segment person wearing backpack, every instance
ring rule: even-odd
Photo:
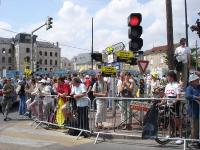
[[[97,129],[101,129],[103,126],[103,122],[107,121],[106,120],[106,114],[107,104],[107,100],[105,99],[98,99],[96,100],[97,108],[97,112],[95,117],[95,121],[96,127]],[[97,76],[97,80],[95,84],[93,86],[93,90],[92,88],[93,94],[96,97],[107,97],[108,95],[108,86],[107,82],[104,81],[101,73],[98,73]]]

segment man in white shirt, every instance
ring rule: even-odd
[[[190,67],[190,58],[191,50],[187,47],[186,47],[185,43],[186,45],[186,40],[185,38],[181,38],[180,42],[180,46],[176,48],[175,53],[176,59],[178,62],[179,63],[183,62],[182,63],[182,68],[181,66],[180,70],[176,68],[177,72],[178,81],[179,79],[180,81],[180,73],[181,75],[184,86],[184,89],[187,85],[188,76],[188,72]]]

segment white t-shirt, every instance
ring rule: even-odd
[[[190,48],[186,47],[185,47],[180,46],[176,48],[175,53],[177,61],[180,62],[187,63],[188,61],[188,56],[187,58],[188,54],[192,53],[191,52]]]
[[[79,86],[79,87],[74,86],[73,85],[71,94],[75,94],[76,95],[77,94],[86,93],[86,89],[85,85],[81,83]],[[86,97],[82,97],[82,98],[77,99],[77,106],[79,107],[83,107],[88,106],[88,99]]]
[[[168,83],[165,88],[165,93],[166,97],[172,97],[176,98],[179,93],[180,95],[180,88],[178,83],[176,82],[172,82],[174,83]],[[169,103],[173,103],[174,100],[170,101],[169,99],[167,102],[169,105]]]

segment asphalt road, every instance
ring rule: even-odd
[[[16,119],[19,117],[18,112],[18,104],[15,104],[13,107],[9,116],[12,120],[4,122],[2,114],[0,114],[0,150],[36,150],[34,149],[41,150],[94,150],[92,149],[99,150],[125,150],[123,149],[130,150],[168,150],[179,150],[183,149],[183,145],[178,146],[173,143],[168,144],[164,146],[161,146],[152,140],[142,140],[138,139],[131,140],[119,139],[102,141],[100,137],[98,144],[94,144],[95,137],[89,139],[81,138],[80,140],[76,140],[76,137],[74,137],[67,135],[62,131],[58,131],[48,130],[41,128],[35,129],[33,125],[31,127],[32,121],[28,120],[22,120],[20,121]]]

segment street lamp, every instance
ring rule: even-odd
[[[47,30],[51,28],[52,28],[53,21],[52,23],[53,18],[51,17],[47,17],[47,19],[45,23],[37,28],[31,32],[31,70],[34,71],[35,71],[36,66],[34,65],[36,65],[36,61],[34,48],[33,44],[34,40],[33,42],[33,36],[34,32],[38,31],[40,29],[45,26],[47,26],[46,29]],[[34,58],[33,56],[34,53]]]

